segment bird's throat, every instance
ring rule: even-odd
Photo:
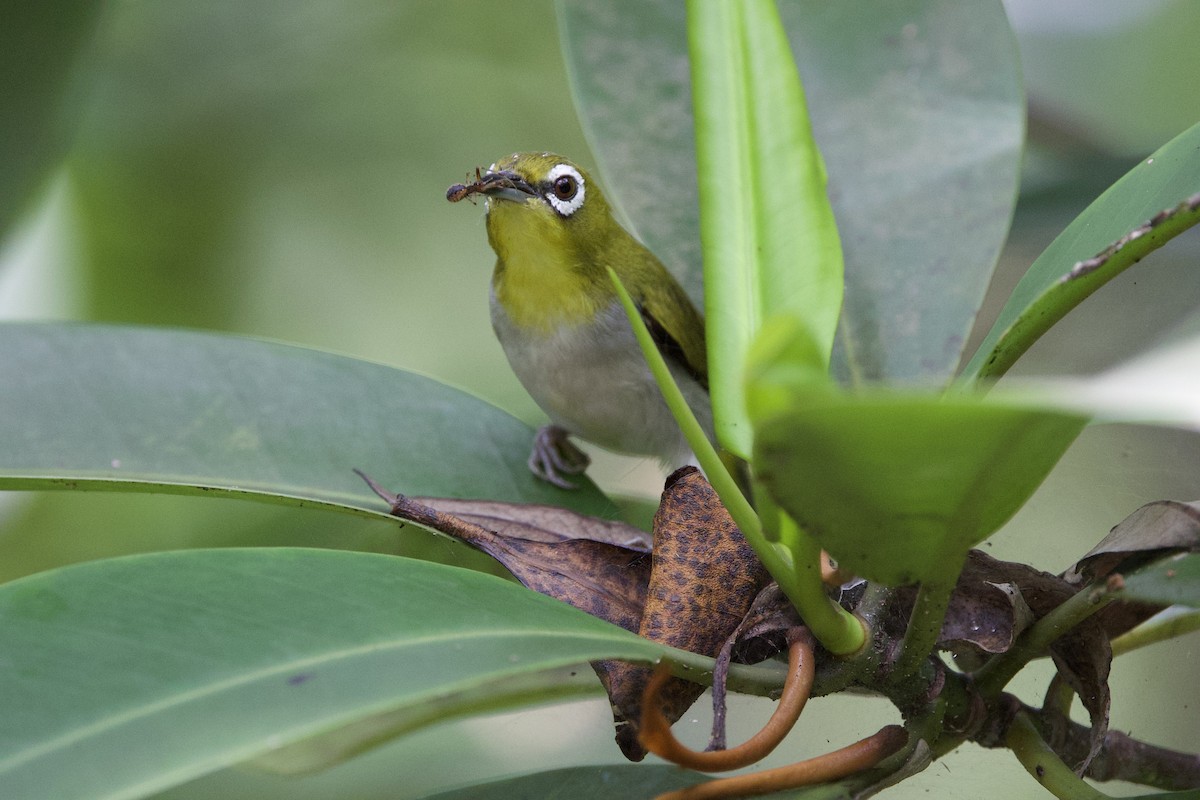
[[[574,262],[577,257],[563,235],[554,227],[520,219],[507,221],[503,226],[489,224],[489,239],[498,257],[492,283],[495,297],[513,323],[522,329],[548,334],[565,325],[571,327],[592,321],[605,302]]]

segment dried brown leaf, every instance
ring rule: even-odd
[[[1107,732],[1111,698],[1108,684],[1112,655],[1108,634],[1096,616],[1091,616],[1057,639],[1050,647],[1050,655],[1059,673],[1076,694],[1088,712],[1091,725],[1091,748],[1084,765],[1099,752]],[[1025,564],[999,561],[976,551],[971,561],[979,571],[980,576],[991,576],[989,580],[1009,583],[1016,586],[1036,618],[1040,619],[1063,603],[1078,590],[1062,578],[1035,569]]]
[[[1200,502],[1187,503],[1167,500],[1160,500],[1143,505],[1112,529],[1102,541],[1064,574],[1065,578],[1074,583],[1097,580],[1114,571],[1126,572],[1147,561],[1156,559],[1172,551],[1194,551],[1200,548]]]
[[[1024,565],[998,561],[979,551],[972,551],[960,576],[939,637],[939,645],[954,654],[961,668],[969,670],[979,665],[985,657],[1009,651],[1018,636],[1034,621],[1036,615],[1023,594],[1026,589],[1042,595],[1050,589],[1039,584],[1052,577]]]
[[[444,499],[417,499],[391,494],[363,475],[374,491],[391,505],[391,514],[458,539],[496,558],[525,585],[655,641],[708,656],[715,656],[728,636],[738,627],[768,575],[702,474],[690,466],[669,476],[655,521],[653,558],[648,558],[646,534],[622,523],[584,516],[558,507]],[[646,754],[637,741],[634,721],[639,718],[641,695],[652,671],[619,662],[598,662],[593,664],[612,701],[619,745],[630,760],[639,760]],[[674,722],[704,690],[701,685],[673,678],[663,694],[668,704],[663,713]]]
[[[1200,550],[1200,502],[1183,502],[1164,500],[1149,503],[1139,508],[1112,529],[1102,541],[1062,576],[1074,584],[1096,581],[1114,572],[1128,572],[1173,552]],[[1120,599],[1105,607],[1095,617],[1110,639],[1129,631],[1163,609],[1165,605],[1133,600]]]
[[[529,504],[518,504],[495,501],[413,497],[413,501],[425,504],[491,531],[500,536],[536,541],[555,542],[571,539],[583,539],[610,544],[638,552],[650,553],[653,538],[649,533],[621,521],[587,516],[556,506]]]
[[[951,599],[938,643],[964,660],[961,666],[968,670],[977,665],[982,656],[1007,652],[1023,630],[1073,596],[1078,589],[1063,579],[1024,564],[997,560],[978,550],[972,550]],[[1050,654],[1061,676],[1079,697],[1089,715],[1092,727],[1093,755],[1101,745],[1108,728],[1110,700],[1108,681],[1112,655],[1107,631],[1095,615],[1061,636],[1050,646]],[[915,590],[906,588],[897,592],[899,602],[892,612],[890,626],[907,620]],[[902,635],[898,628],[892,635]]]
[[[705,478],[695,467],[686,467],[669,476],[654,523],[655,544],[645,610],[639,632],[646,638],[703,655],[716,656],[728,637],[738,628],[758,593],[768,580],[767,573]],[[609,663],[600,674],[612,701],[617,742],[628,759],[638,761],[646,754],[637,739],[636,722],[639,718],[642,693],[653,672],[646,668]],[[675,678],[663,689],[664,715],[672,722],[678,719],[704,691],[698,684]]]
[[[433,499],[422,501],[389,493],[363,475],[376,493],[391,505],[391,514],[463,541],[495,558],[524,585],[633,632],[639,629],[650,575],[650,559],[645,551],[584,537],[596,535],[628,541],[635,539],[622,524],[543,506]],[[502,533],[471,519],[487,521],[502,529]],[[457,514],[448,513],[428,503],[458,510]]]

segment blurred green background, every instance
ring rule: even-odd
[[[446,204],[443,191],[475,168],[515,150],[547,148],[593,163],[571,103],[551,0],[401,2],[376,0],[151,0],[144,2],[9,4],[0,5],[0,98],[19,136],[0,138],[0,278],[0,319],[86,320],[204,328],[290,341],[417,370],[480,395],[534,424],[542,417],[510,372],[488,323],[487,288],[493,257],[485,241],[482,206]],[[1199,119],[1200,6],[1189,0],[1015,0],[1007,5],[1018,36],[1029,89],[1031,143],[1014,230],[981,317],[983,329],[1028,263],[1088,202],[1142,157]],[[58,493],[0,495],[0,581],[74,561],[129,552],[195,546],[295,544],[462,558],[463,548],[408,528],[228,500]],[[167,798],[402,798],[481,777],[571,764],[617,762],[603,699],[446,726],[412,736],[325,774],[295,781],[232,769],[165,793]],[[987,548],[993,554],[1060,571],[1143,501],[1200,498],[1200,437],[1172,432],[1109,428],[1088,431],[1039,494]],[[1200,241],[1192,232],[1088,301],[1030,353],[1022,372],[1091,372],[1139,351],[1200,305]],[[1115,667],[1114,726],[1183,749],[1200,740],[1192,638],[1124,658]],[[1003,775],[1015,796],[1042,796],[1004,755],[969,748],[940,762],[889,796],[976,797]],[[847,742],[893,714],[878,701],[838,697],[817,702],[775,764]],[[592,473],[602,485],[623,494],[655,495],[660,475],[652,464],[603,457]],[[734,713],[735,740],[760,724],[766,704],[752,699]],[[708,716],[700,707],[679,726],[699,741]],[[1036,679],[1024,698],[1036,703]]]

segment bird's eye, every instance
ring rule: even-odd
[[[544,195],[546,200],[559,215],[564,218],[571,216],[582,206],[585,196],[585,184],[582,174],[575,168],[568,164],[558,164],[552,168],[547,176],[548,190]]]
[[[561,200],[568,201],[573,198],[577,190],[577,184],[574,178],[569,175],[562,175],[553,183],[553,190],[556,197]]]

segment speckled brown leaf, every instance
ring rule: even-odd
[[[760,589],[768,582],[767,574],[704,476],[693,467],[686,467],[669,476],[654,523],[654,550],[645,610],[639,631],[646,638],[706,656],[716,656],[728,637],[738,628]],[[626,664],[607,664],[601,674],[613,706],[617,743],[630,760],[639,760],[646,754],[636,739],[636,722],[640,715],[641,695],[652,671]],[[671,721],[678,719],[704,691],[700,685],[674,678],[663,691],[664,713]]]

